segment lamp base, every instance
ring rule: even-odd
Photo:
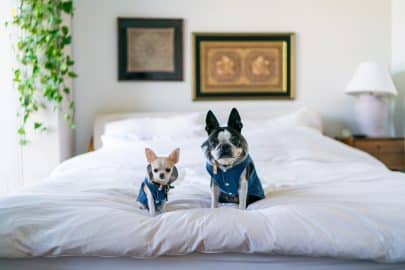
[[[388,104],[384,101],[382,97],[377,96],[370,94],[362,94],[357,96],[355,103],[355,112],[357,124],[359,129],[359,133],[364,134],[370,137],[382,137],[386,135],[386,129],[389,113],[388,114],[389,109]]]

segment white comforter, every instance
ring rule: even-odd
[[[400,173],[390,172],[381,163],[367,155],[323,136],[318,131],[302,127],[247,132],[246,136],[250,144],[250,151],[265,189],[267,198],[249,206],[248,210],[243,211],[227,206],[217,209],[210,209],[209,178],[204,169],[204,159],[199,146],[203,137],[174,142],[162,139],[155,142],[132,142],[124,147],[111,147],[77,157],[64,163],[41,185],[0,199],[0,257],[53,256],[71,255],[80,256],[125,256],[146,257],[197,252],[211,253],[215,252],[272,253],[291,255],[327,256],[376,260],[390,262],[405,261],[405,176]],[[142,148],[147,145],[153,147],[164,155],[176,146],[181,146],[180,178],[169,195],[169,212],[153,217],[137,207],[136,198],[140,184],[144,177],[146,165]]]

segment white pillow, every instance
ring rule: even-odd
[[[202,128],[198,120],[199,114],[197,113],[190,113],[192,114],[167,117],[162,117],[158,118],[154,117],[135,118],[116,121],[109,123],[105,126],[104,137],[113,137],[136,140],[149,140],[161,137],[179,137],[183,138],[192,136]]]
[[[168,117],[149,117],[128,119],[112,122],[106,125],[104,134],[101,139],[103,147],[122,147],[129,146],[133,143],[145,142],[147,144],[152,144],[158,141],[164,142],[168,140],[174,143],[180,144],[187,140],[198,138],[201,142],[206,139],[205,124],[205,113],[192,113],[187,115],[180,115]],[[249,118],[248,112],[241,112],[244,126],[241,134],[255,134],[261,131],[266,132],[269,130],[283,129],[293,127],[302,126],[312,128],[322,132],[322,126],[321,117],[316,113],[305,108],[302,108],[298,110],[281,116],[268,116],[261,119],[256,119]]]
[[[262,119],[246,120],[242,119],[244,127],[242,132],[247,131],[259,130],[263,128],[268,129],[266,128],[271,127],[274,129],[293,127],[302,126],[311,128],[322,132],[322,120],[319,114],[304,107],[292,112],[285,114]]]
[[[322,120],[320,115],[316,112],[310,110],[304,107],[305,108],[301,108],[294,112],[286,114],[286,115],[278,117],[272,120],[269,120],[269,123],[277,125],[286,126],[302,126],[312,128],[321,132],[322,132]]]

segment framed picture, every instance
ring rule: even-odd
[[[295,87],[294,65],[295,61],[295,42],[293,33],[193,33],[194,59],[194,100],[215,99],[261,99],[265,98],[274,99],[293,99]]]
[[[163,19],[141,18],[118,18],[118,76],[119,80],[168,80],[179,81],[183,80],[183,19]]]

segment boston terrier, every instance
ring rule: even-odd
[[[145,152],[146,158],[149,164],[147,166],[147,174],[141,186],[137,200],[137,201],[141,208],[148,210],[151,216],[155,216],[157,211],[161,212],[165,212],[165,204],[168,199],[168,193],[171,188],[173,188],[172,183],[177,180],[178,172],[174,164],[178,163],[180,150],[179,148],[175,149],[168,157],[159,157],[150,149],[146,147]]]
[[[235,203],[239,205],[239,209],[245,209],[250,204],[261,199],[265,198],[264,192],[259,178],[256,172],[254,164],[248,152],[248,145],[246,139],[242,136],[241,131],[243,126],[239,112],[233,107],[228,120],[227,126],[221,127],[217,119],[211,109],[206,116],[206,125],[205,129],[208,135],[208,139],[201,145],[207,159],[206,168],[211,178],[211,207],[214,208],[218,207],[218,203]]]

